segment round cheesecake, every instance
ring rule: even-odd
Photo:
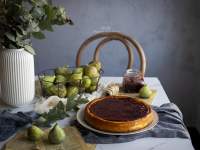
[[[134,131],[145,128],[147,126],[153,121],[153,113],[151,107],[147,104],[143,102],[137,100],[137,99],[124,96],[108,96],[97,99],[96,99],[87,104],[86,108],[85,109],[84,118],[87,123],[93,127],[99,130],[111,132],[129,132]]]

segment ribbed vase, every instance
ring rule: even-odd
[[[24,105],[31,103],[34,97],[35,91],[35,85],[34,64],[34,59],[33,55],[27,52],[23,49],[8,49],[4,50],[0,50],[0,73],[1,93],[1,100],[2,100],[7,104],[12,106],[16,106],[16,107]]]

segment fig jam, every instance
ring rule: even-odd
[[[124,74],[123,81],[123,88],[124,92],[129,93],[138,93],[140,89],[144,86],[144,79],[142,73],[139,71],[130,69]]]

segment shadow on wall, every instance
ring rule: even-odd
[[[33,43],[36,49],[38,49],[35,62],[36,62],[36,72],[49,68],[59,66],[64,64],[75,65],[75,58],[78,48],[85,39],[95,33],[101,31],[119,31],[137,39],[143,47],[147,57],[147,72],[146,76],[155,76],[159,77],[171,101],[179,105],[184,114],[185,120],[188,125],[195,125],[197,118],[197,106],[199,99],[198,93],[200,89],[197,80],[200,74],[200,58],[199,60],[200,53],[199,49],[200,45],[199,37],[200,33],[200,12],[198,0],[184,0],[180,1],[168,0],[153,0],[149,1],[143,0],[108,0],[83,0],[69,0],[67,1],[63,0],[55,1],[54,2],[65,7],[68,11],[75,24],[74,26],[59,27],[55,32],[47,35],[48,38],[43,41],[34,40]],[[125,69],[127,62],[127,55],[122,45],[115,42],[112,42],[104,47],[100,55],[100,59],[102,60],[104,65],[105,75],[121,76]],[[82,64],[86,64],[91,60],[94,48],[94,45],[90,45],[92,46],[86,50],[83,56]],[[136,66],[138,66],[138,59],[136,57]]]

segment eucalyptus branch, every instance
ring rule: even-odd
[[[73,23],[70,18],[66,15],[66,11],[63,7],[59,7],[52,5],[52,2],[47,0],[0,0],[0,45],[5,49],[14,49],[23,48],[27,51],[33,54],[35,53],[34,49],[33,49],[30,41],[28,40],[32,37],[39,39],[44,39],[45,37],[43,31],[47,30],[48,31],[53,31],[53,26],[56,25],[61,25],[68,24],[72,25]]]

